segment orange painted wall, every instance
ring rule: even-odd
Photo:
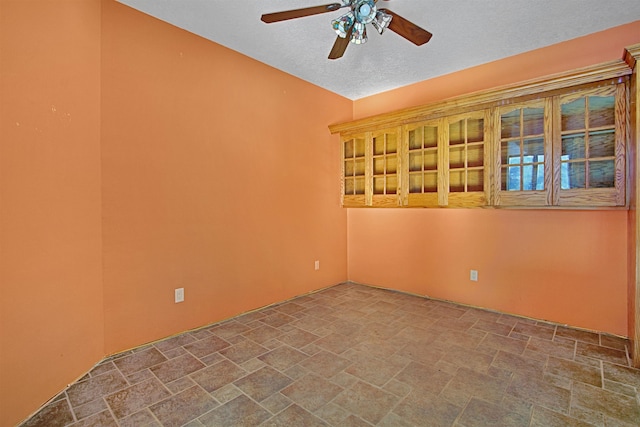
[[[348,219],[348,252],[349,278],[354,281],[399,289],[464,303],[621,335],[628,336],[627,305],[627,211],[463,210],[350,210]],[[422,104],[620,58],[625,47],[640,42],[640,20],[627,25],[426,81],[354,102],[354,117],[359,118]],[[469,269],[479,269],[480,282],[476,285],[469,281]]]
[[[351,119],[353,102],[109,0],[103,4],[102,71],[102,142],[105,320],[105,342],[107,353],[119,351],[268,304],[346,280],[346,211],[339,206],[339,138],[328,133],[327,124]],[[176,287],[185,287],[186,301],[177,305],[172,300]],[[320,271],[314,271],[314,260],[320,260]]]
[[[348,217],[349,241],[349,278],[354,281],[402,290],[432,297],[623,335],[627,335],[626,298],[626,211],[533,211],[466,209],[350,209]],[[478,283],[468,280],[471,268],[479,271]]]
[[[81,0],[44,1],[0,0],[0,365],[0,426],[12,426],[34,411],[43,403],[85,372],[104,356],[101,264],[100,131],[100,3]]]

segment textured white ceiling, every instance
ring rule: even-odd
[[[343,58],[333,61],[326,58],[336,38],[330,21],[346,12],[343,10],[271,24],[260,22],[260,15],[267,13],[332,3],[324,0],[117,0],[127,5],[331,91],[353,100],[581,36],[616,26],[640,20],[640,0],[390,0],[381,5],[433,33],[430,43],[417,47],[389,30],[380,36],[373,28],[368,28],[369,41],[361,46],[350,44]]]

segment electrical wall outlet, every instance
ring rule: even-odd
[[[320,268],[320,261],[318,260],[316,260],[314,264],[315,270],[319,270]]]
[[[175,301],[175,303],[179,303],[184,301],[184,288],[177,288],[174,293]]]
[[[478,271],[476,270],[470,270],[470,280],[473,281],[478,281]]]

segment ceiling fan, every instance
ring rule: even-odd
[[[349,12],[332,21],[332,26],[338,36],[329,55],[329,59],[337,59],[343,56],[350,41],[355,44],[361,44],[367,42],[366,25],[370,23],[381,35],[386,27],[418,46],[425,44],[431,39],[432,34],[393,12],[385,8],[378,9],[376,4],[378,0],[340,0],[343,2],[266,14],[262,15],[261,20],[266,23],[271,23],[335,11],[344,8],[350,8]]]

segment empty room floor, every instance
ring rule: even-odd
[[[106,359],[22,425],[26,426],[305,426],[465,426],[640,426],[640,370],[630,368],[627,341],[621,338],[351,283],[345,283],[189,332]]]

